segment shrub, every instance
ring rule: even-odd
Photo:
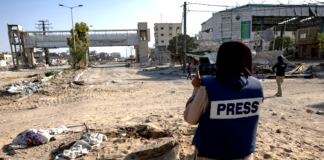
[[[46,72],[44,73],[46,77],[48,77],[55,74],[54,71],[48,71],[50,72]]]

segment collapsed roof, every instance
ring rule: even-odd
[[[296,31],[297,29],[319,25],[321,24],[321,21],[324,17],[324,5],[287,5],[279,4],[281,5],[265,4],[248,4],[242,6],[222,11],[220,12],[236,12],[252,11],[252,31],[261,31],[261,24],[263,20],[263,30],[275,26],[283,24],[286,25],[286,31]],[[202,24],[202,31],[210,30],[212,27],[211,17],[210,19],[203,23]]]

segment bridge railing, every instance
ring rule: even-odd
[[[33,31],[31,32],[24,32],[26,33],[24,37],[26,40],[31,41],[66,41],[67,38],[71,38],[72,37],[70,32],[68,31],[54,31],[48,32],[50,31],[42,32]],[[131,31],[119,31],[101,30],[97,31],[93,30],[95,31],[89,31],[88,37],[89,35],[90,40],[97,40],[116,39],[133,39],[138,37],[138,36],[137,32]],[[45,32],[45,36],[44,34]]]
[[[24,34],[24,42],[25,46],[30,47],[36,47],[42,44],[42,43],[46,43],[46,45],[61,46],[63,45],[63,42],[67,42],[67,38],[72,38],[70,31],[44,31],[46,32],[40,31],[25,31]],[[127,45],[135,45],[139,43],[139,37],[137,31],[138,30],[89,30],[88,34],[90,41],[95,41],[124,40],[122,41],[127,40]]]

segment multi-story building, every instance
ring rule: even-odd
[[[12,55],[11,54],[7,52],[2,52],[4,53],[0,54],[0,60],[2,60],[11,61],[12,59]]]
[[[120,59],[121,57],[120,52],[114,52],[110,53],[110,55],[112,58],[116,58]]]
[[[99,58],[103,60],[108,60],[109,58],[109,54],[104,52],[100,52],[102,53],[99,53]]]
[[[170,40],[175,36],[176,36],[182,32],[181,26],[183,25],[180,23],[156,23],[155,22],[154,27],[155,46],[155,47],[158,53],[162,53],[169,52],[167,49],[167,47],[169,44],[169,40]]]

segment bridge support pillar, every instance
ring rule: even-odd
[[[44,48],[45,56],[46,65],[47,63],[49,66],[50,61],[49,54],[49,49],[48,48]]]
[[[140,22],[139,24],[138,22],[138,27],[139,45],[137,46],[135,46],[136,52],[136,58],[138,62],[148,62],[149,58],[148,60],[149,50],[148,43],[150,40],[150,31],[147,27],[147,23],[145,22]]]
[[[35,63],[34,62],[34,58],[33,51],[34,53],[34,48],[27,48],[29,49],[25,49],[27,55],[28,61],[28,66],[30,67],[34,67]]]

